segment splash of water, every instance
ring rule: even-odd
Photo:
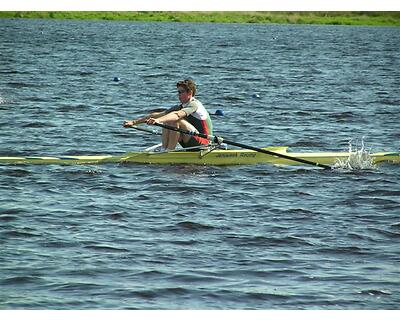
[[[347,159],[337,159],[332,168],[338,169],[351,170],[366,170],[370,169],[372,170],[376,169],[376,165],[374,163],[369,151],[365,147],[364,141],[364,137],[362,137],[361,145],[360,149],[355,148],[353,151],[352,140],[349,141],[349,155]]]

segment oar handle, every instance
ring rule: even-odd
[[[332,169],[330,166],[300,158],[294,157],[287,155],[278,153],[268,150],[259,148],[228,140],[218,136],[208,135],[196,132],[174,127],[161,123],[156,122],[154,125],[170,130],[174,131],[193,136],[196,136],[207,139],[216,143],[220,143],[224,142],[229,145],[237,146],[238,147],[255,151],[266,154],[272,155],[277,157],[284,158],[289,160],[319,167],[326,169]]]

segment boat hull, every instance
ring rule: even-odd
[[[250,150],[222,150],[218,149],[210,152],[204,151],[195,152],[185,151],[163,152],[132,152],[119,156],[104,155],[96,156],[74,156],[52,157],[0,157],[0,164],[52,164],[65,165],[118,163],[164,164],[185,164],[222,166],[233,165],[251,165],[264,163],[278,165],[304,165],[302,163],[272,155],[262,153]],[[295,153],[287,152],[287,147],[270,147],[265,149],[278,153],[326,165],[333,165],[338,159],[345,160],[349,157],[350,152],[331,152],[309,153]],[[400,154],[397,152],[383,152],[371,154],[372,162],[376,164],[383,162],[400,163]]]
[[[124,160],[125,162],[155,164],[185,164],[208,165],[214,165],[218,166],[225,165],[252,165],[257,164],[292,165],[304,165],[303,163],[250,150],[216,150],[205,155],[198,153],[191,152],[155,153],[151,153],[131,152]],[[292,153],[286,152],[286,147],[278,148],[265,148],[271,151],[321,164],[332,165],[339,159],[344,160],[348,159],[350,152],[332,152],[310,153]],[[399,153],[389,152],[384,153],[377,153],[370,155],[373,163],[377,164],[383,162],[400,163],[400,157]]]
[[[108,155],[102,155],[98,156],[72,156],[50,157],[17,157],[0,157],[0,165],[9,164],[23,164],[46,165],[53,165],[51,164],[60,165],[78,165],[89,164],[112,163],[117,163],[121,161],[121,157],[117,157]]]

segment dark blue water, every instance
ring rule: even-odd
[[[0,309],[397,309],[400,303],[400,166],[384,165],[373,170],[327,171],[306,167],[283,168],[266,165],[228,167],[130,165],[111,164],[99,166],[0,166]],[[122,120],[136,117],[155,107],[167,107],[177,103],[175,81],[191,76],[198,84],[198,96],[211,112],[223,108],[226,117],[214,117],[215,132],[230,139],[257,146],[287,145],[294,151],[346,151],[350,140],[355,148],[363,141],[370,151],[398,151],[400,147],[399,113],[400,99],[400,33],[398,28],[374,27],[150,23],[74,21],[0,20],[0,155],[116,154],[142,149],[156,143],[158,137],[122,128]]]

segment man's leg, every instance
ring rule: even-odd
[[[185,120],[181,120],[179,124],[179,126],[181,129],[193,132],[198,132],[198,130],[191,124],[187,121]],[[191,138],[191,136],[186,134],[181,134],[181,139],[182,139],[184,143],[188,143]]]
[[[166,129],[163,129],[162,138],[162,146],[167,149],[173,150],[175,149],[177,144],[181,139],[185,142],[188,142],[191,136],[170,130]],[[179,128],[190,131],[194,131],[197,132],[197,129],[191,124],[188,121],[184,120],[179,120],[181,121],[176,121],[165,123],[171,126]]]
[[[163,148],[171,150],[173,150],[177,147],[176,146],[179,141],[181,134],[178,132],[166,129],[163,129],[162,134],[162,144]],[[175,122],[171,124],[169,122],[168,125],[172,126],[177,127],[177,123]]]

